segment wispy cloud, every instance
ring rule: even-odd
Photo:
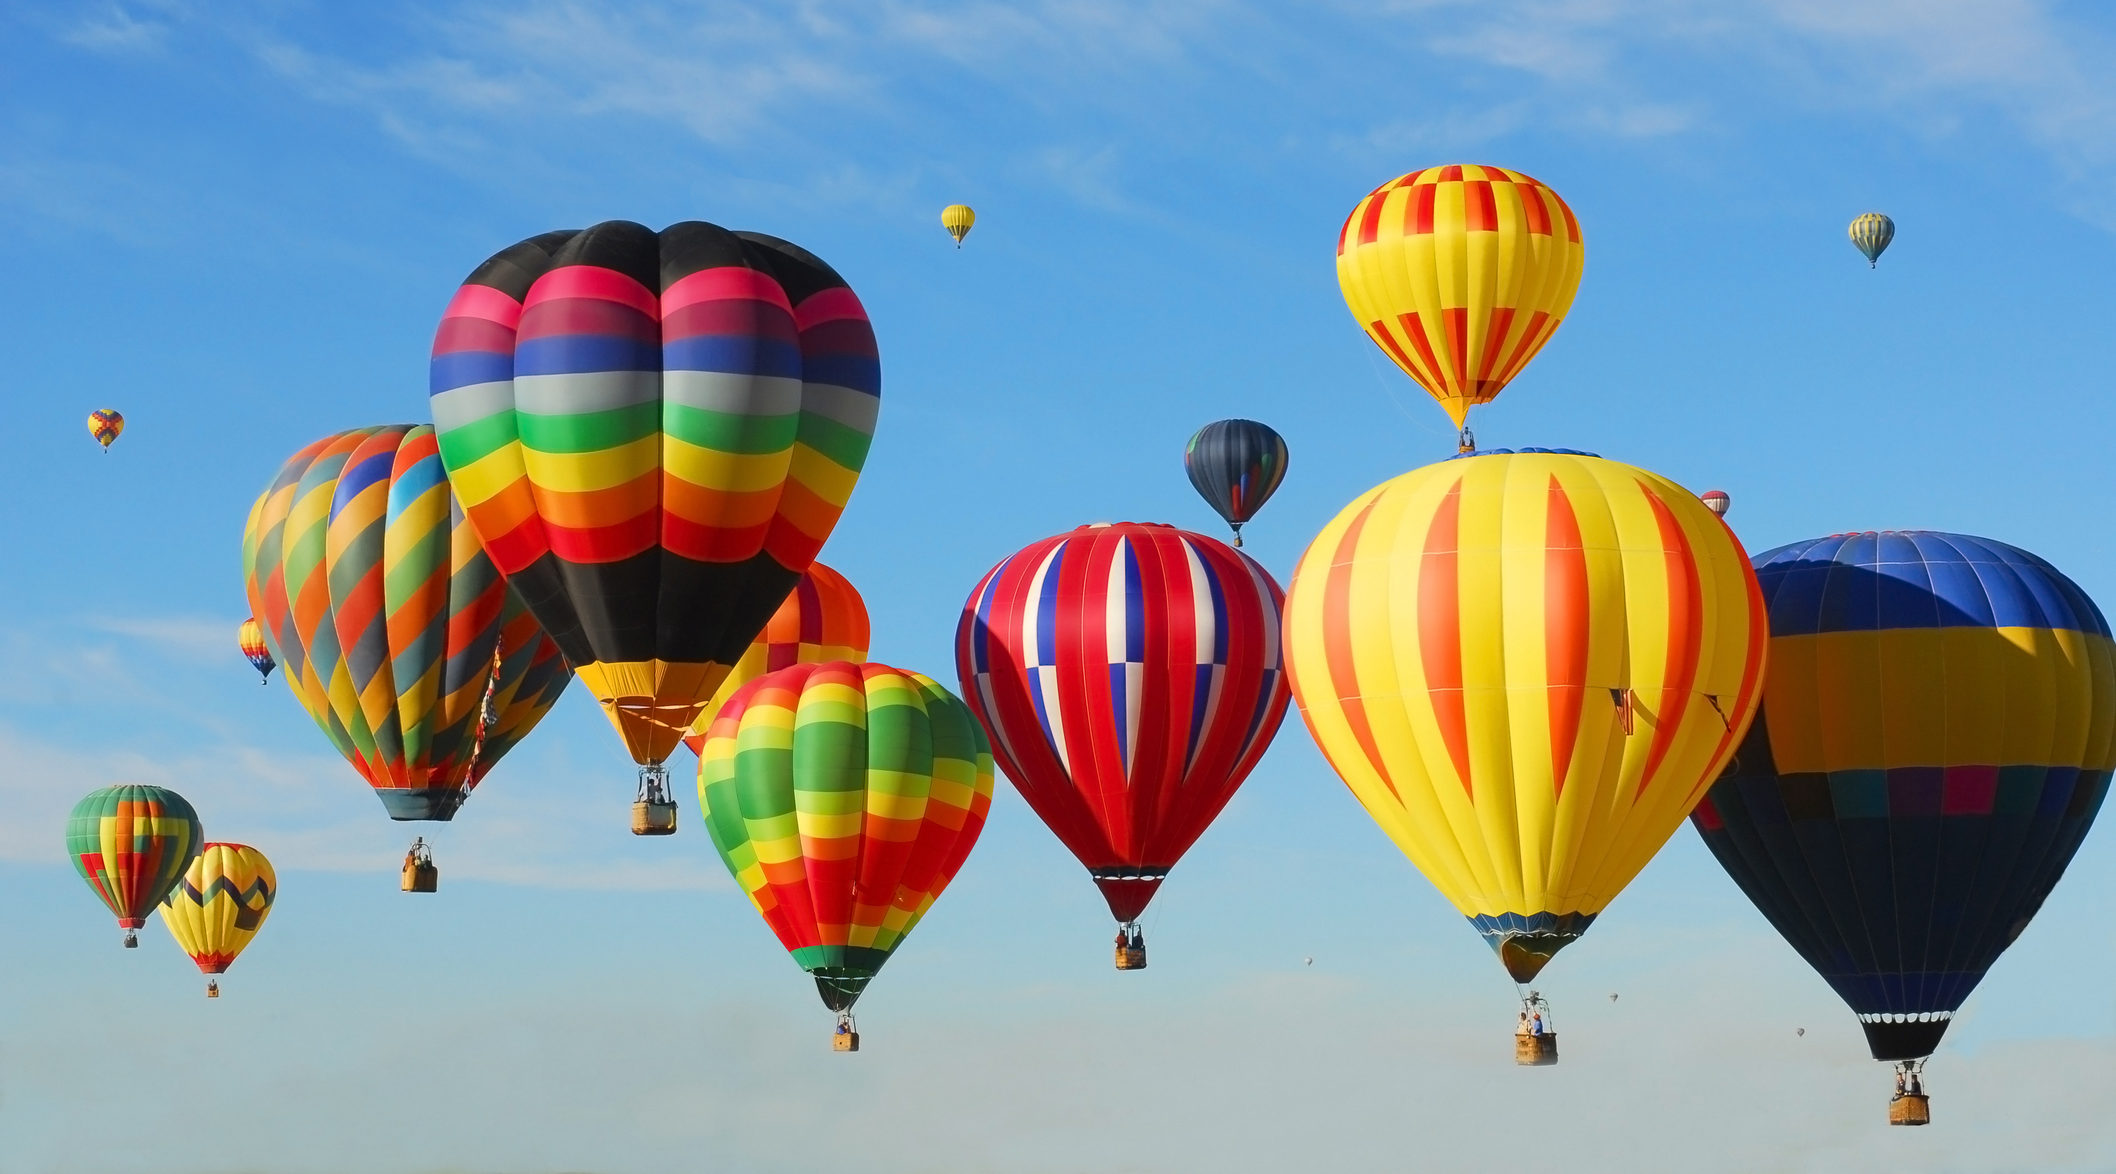
[[[123,4],[109,3],[59,28],[58,36],[65,43],[100,53],[121,54],[137,54],[158,51],[165,45],[171,29],[166,21],[138,16]],[[165,3],[145,6],[170,11],[174,6]]]

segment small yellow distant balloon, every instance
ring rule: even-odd
[[[972,208],[963,204],[951,204],[943,209],[941,216],[942,225],[960,248],[961,243],[975,223],[975,214]]]

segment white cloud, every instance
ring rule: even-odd
[[[123,5],[112,3],[58,30],[59,38],[66,43],[96,52],[114,54],[131,54],[153,52],[162,48],[170,31],[168,23],[136,16]],[[166,4],[153,7],[170,8]]]

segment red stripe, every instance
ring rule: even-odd
[[[1738,719],[1740,715],[1749,714],[1764,683],[1768,637],[1768,615],[1763,603],[1759,584],[1752,571],[1746,571],[1750,560],[1735,538],[1739,566],[1743,567],[1748,605],[1748,635],[1742,680],[1733,705],[1727,706],[1723,697],[1720,704],[1729,724],[1715,749],[1710,768],[1699,781],[1693,795],[1693,802],[1704,795],[1715,781],[1733,751],[1734,742],[1747,731]]]
[[[1470,231],[1495,231],[1499,228],[1497,211],[1491,182],[1484,180],[1464,182],[1464,197],[1465,230]]]
[[[1570,207],[1554,192],[1549,192],[1551,200],[1556,203],[1562,214],[1566,227],[1568,241],[1575,244],[1580,243],[1581,237],[1578,223]]]
[[[1442,320],[1451,352],[1448,372],[1452,377],[1452,386],[1457,394],[1466,394],[1469,390],[1469,377],[1467,363],[1468,339],[1468,312],[1466,308],[1443,308]]]
[[[1554,331],[1557,320],[1551,318],[1545,311],[1535,310],[1531,315],[1518,343],[1493,381],[1501,388],[1514,377],[1536,353],[1548,331]]]
[[[1537,185],[1529,184],[1516,184],[1514,189],[1520,201],[1526,222],[1527,231],[1533,235],[1550,235],[1551,225],[1548,207],[1544,202],[1544,189]]]
[[[545,523],[545,530],[551,552],[564,561],[582,564],[594,564],[619,561],[653,548],[660,530],[660,510],[656,507],[629,519],[588,529],[576,529]]]
[[[1702,592],[1693,548],[1667,505],[1643,482],[1637,483],[1640,491],[1652,507],[1663,545],[1668,601],[1668,645],[1659,712],[1654,715],[1654,730],[1638,792],[1641,796],[1655,777],[1678,732],[1688,708],[1696,676],[1702,640]]]
[[[1323,633],[1330,694],[1338,698],[1346,721],[1368,764],[1394,797],[1401,801],[1372,732],[1357,674],[1354,653],[1355,635],[1348,624],[1350,591],[1358,545],[1368,518],[1380,499],[1377,494],[1351,521],[1332,555],[1324,586]]]
[[[1377,195],[1369,197],[1362,209],[1358,210],[1360,217],[1360,228],[1359,243],[1363,245],[1375,242],[1378,237],[1378,226],[1386,201],[1385,196]]]
[[[1492,310],[1485,334],[1482,358],[1473,386],[1476,399],[1487,399],[1486,388],[1494,396],[1503,385],[1504,380],[1493,380],[1492,374],[1516,311],[1510,307],[1497,307]]]
[[[1414,187],[1406,201],[1403,233],[1407,235],[1426,235],[1434,232],[1434,217],[1437,187],[1432,185]]]
[[[1431,384],[1426,390],[1438,394],[1445,394],[1450,390],[1445,367],[1440,362],[1423,328],[1422,319],[1414,312],[1399,314],[1398,319],[1408,337],[1425,362],[1424,369]]]
[[[1545,546],[1545,624],[1546,670],[1554,788],[1561,795],[1577,740],[1585,691],[1591,627],[1591,602],[1585,556],[1575,511],[1556,475],[1549,477]]]
[[[1376,321],[1369,324],[1368,329],[1369,336],[1389,354],[1392,359],[1407,373],[1413,372],[1417,365],[1402,349],[1384,323]]]
[[[1463,167],[1459,165],[1446,165],[1439,168],[1436,182],[1460,182],[1463,178]]]
[[[578,298],[612,302],[627,306],[650,318],[659,319],[658,298],[644,286],[629,276],[614,270],[598,266],[575,264],[549,270],[532,285],[524,301],[525,310],[541,302]]]
[[[1459,477],[1440,505],[1429,528],[1421,558],[1418,607],[1419,644],[1427,691],[1442,737],[1466,794],[1473,796],[1462,669],[1458,541],[1461,482]]]

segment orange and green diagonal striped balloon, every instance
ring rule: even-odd
[[[1517,982],[1531,979],[1555,951],[1575,939],[1671,836],[1730,757],[1760,701],[1768,631],[1755,576],[1735,535],[1692,492],[1648,471],[1578,452],[1501,450],[1442,462],[1401,475],[1354,500],[1316,538],[1297,567],[1286,605],[1285,651],[1295,699],[1329,762],[1398,847],[1487,939]]]
[[[986,736],[964,703],[929,677],[881,665],[840,662],[792,666],[757,678],[730,697],[711,727],[700,757],[699,793],[710,837],[729,870],[797,963],[814,976],[822,998],[831,1009],[845,1012],[961,867],[981,831],[993,796],[993,762]]]
[[[314,442],[291,458],[252,508],[243,543],[245,584],[253,610],[290,688],[335,747],[372,787],[395,820],[447,820],[507,749],[528,732],[562,692],[570,676],[557,649],[498,575],[449,491],[431,426],[394,425],[352,430]]]
[[[167,895],[202,848],[202,826],[192,806],[177,792],[154,786],[122,784],[100,788],[83,797],[71,811],[66,834],[68,856],[84,880],[125,929],[125,945],[131,948],[148,912]]]
[[[1494,399],[1550,339],[1570,308],[1584,267],[1584,248],[1579,225],[1570,207],[1551,188],[1519,172],[1491,166],[1446,165],[1411,172],[1377,188],[1355,206],[1340,232],[1336,270],[1347,307],[1371,339],[1463,427],[1471,407]]]

